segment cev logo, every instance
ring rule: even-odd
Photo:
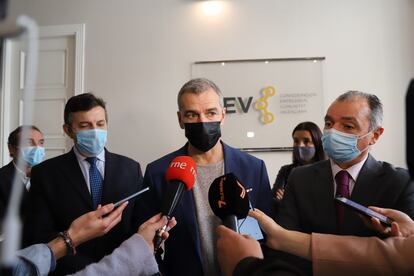
[[[276,90],[274,86],[267,86],[261,90],[262,97],[257,100],[254,104],[254,108],[261,113],[260,120],[263,124],[268,124],[273,122],[275,118],[273,114],[268,110],[268,98],[273,96],[276,94]],[[229,114],[235,113],[239,110],[240,113],[247,113],[252,105],[253,97],[248,97],[246,102],[242,97],[224,97],[224,106],[226,109],[226,113]],[[234,109],[237,102],[240,109]]]
[[[262,115],[260,119],[264,124],[268,124],[274,121],[274,115],[268,111],[267,106],[268,108],[268,98],[273,96],[277,93],[276,92],[275,88],[272,86],[268,86],[263,89],[262,88],[263,97],[257,100],[255,104],[255,108],[261,111]]]

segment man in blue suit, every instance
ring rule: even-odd
[[[189,141],[183,147],[151,163],[147,166],[144,178],[144,186],[149,186],[152,191],[152,198],[147,200],[151,207],[151,215],[159,211],[163,196],[168,184],[165,179],[165,173],[169,164],[176,156],[185,155],[191,156],[197,164],[197,178],[193,190],[185,193],[180,204],[173,214],[177,220],[178,224],[170,233],[170,239],[165,243],[164,269],[167,275],[220,275],[215,253],[215,227],[222,222],[211,212],[208,200],[208,192],[210,185],[214,179],[224,174],[232,172],[237,176],[249,192],[249,198],[253,207],[256,207],[271,215],[272,205],[272,199],[266,167],[263,161],[229,146],[220,140],[221,134],[220,128],[223,124],[225,116],[225,109],[223,105],[223,96],[219,88],[212,82],[206,79],[193,79],[186,83],[181,89],[178,95],[178,119],[180,127],[185,130],[185,135]]]
[[[107,120],[106,103],[89,92],[71,97],[65,105],[63,130],[74,141],[74,146],[69,152],[45,161],[38,165],[33,167],[31,177],[31,188],[29,192],[28,207],[25,216],[25,228],[24,235],[25,245],[48,242],[56,237],[60,231],[66,230],[74,219],[86,213],[96,210],[98,206],[116,202],[140,190],[142,183],[142,175],[139,163],[124,156],[109,152],[105,147],[107,139]],[[62,258],[58,261],[54,275],[67,275],[77,271],[109,254],[137,230],[139,218],[139,200],[131,200],[122,215],[122,221],[107,234],[81,245],[69,255]]]

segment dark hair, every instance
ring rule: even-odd
[[[307,121],[309,122],[304,122],[300,123],[296,126],[292,132],[292,138],[296,131],[308,131],[311,135],[312,141],[314,145],[315,149],[315,154],[313,158],[311,159],[312,163],[327,159],[326,158],[326,157],[323,149],[321,137],[322,137],[322,133],[320,129],[315,123],[311,122]],[[293,155],[293,161],[294,165],[298,165],[299,161],[294,159],[296,158]]]
[[[37,131],[40,133],[42,133],[36,126],[32,125],[23,125],[18,127],[9,134],[8,139],[8,144],[14,146],[18,146],[19,141],[21,132],[25,129],[29,129]]]
[[[78,95],[74,96],[69,99],[65,106],[64,113],[64,120],[65,124],[71,125],[72,121],[72,113],[82,111],[88,111],[94,108],[99,106],[103,108],[105,111],[105,117],[108,121],[106,109],[106,104],[103,99],[95,97],[96,96],[91,93],[85,93]]]

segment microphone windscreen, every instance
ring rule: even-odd
[[[238,219],[242,219],[246,217],[248,213],[249,209],[249,202],[248,195],[244,186],[237,178],[233,173],[230,173],[219,177],[214,180],[209,189],[208,197],[211,208],[215,215],[221,218],[222,220],[226,217],[230,215],[235,215]]]
[[[406,151],[407,165],[412,179],[414,179],[414,143],[413,145],[414,137],[414,79],[412,79],[409,86],[406,97]]]
[[[178,181],[183,182],[187,190],[191,190],[195,182],[196,176],[196,166],[194,161],[191,157],[187,156],[178,156],[171,161],[167,169],[166,174],[166,181],[169,182],[174,181]]]

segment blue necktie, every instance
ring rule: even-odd
[[[95,157],[89,157],[85,159],[90,163],[89,173],[89,177],[91,193],[93,205],[94,209],[98,208],[97,207],[101,202],[103,184],[103,180],[101,175],[96,165],[97,158]]]

